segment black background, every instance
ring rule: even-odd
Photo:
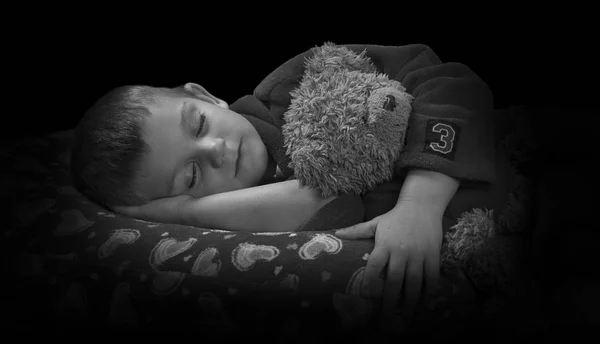
[[[6,28],[5,83],[12,92],[5,101],[2,129],[2,139],[18,136],[35,136],[75,127],[84,112],[100,96],[116,86],[134,84],[173,87],[189,81],[200,83],[212,93],[230,103],[253,90],[267,74],[290,58],[326,41],[342,44],[366,44],[399,45],[418,43],[428,44],[443,60],[461,62],[472,68],[494,91],[496,109],[516,105],[559,108],[592,107],[596,91],[593,75],[597,73],[594,36],[584,10],[569,14],[558,9],[553,12],[513,10],[501,13],[495,9],[471,8],[476,14],[461,11],[451,14],[440,8],[438,16],[423,11],[386,8],[346,13],[326,12],[305,13],[306,7],[285,10],[277,14],[237,8],[234,14],[221,9],[180,8],[151,15],[133,12],[122,13],[121,8],[85,9],[63,8],[41,9],[32,14],[26,12]]]

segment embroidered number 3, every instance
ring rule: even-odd
[[[446,154],[452,151],[454,145],[454,141],[456,133],[452,126],[442,123],[436,123],[431,130],[436,133],[441,134],[439,140],[442,142],[431,142],[429,147],[433,150],[443,154]]]

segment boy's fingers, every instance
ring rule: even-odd
[[[406,272],[405,291],[404,289],[405,302],[403,312],[404,310],[405,315],[410,316],[413,314],[419,301],[421,294],[421,289],[423,282],[423,278],[424,266],[422,260],[414,260],[409,262]]]
[[[384,247],[375,247],[373,251],[370,253],[363,275],[361,290],[361,294],[367,297],[376,297],[382,294],[381,293],[383,288],[383,280],[381,276],[383,273],[385,268],[388,263],[389,253]]]
[[[374,238],[376,229],[377,223],[373,220],[361,223],[348,227],[341,229],[336,230],[334,233],[337,236],[344,239],[365,239]]]
[[[405,273],[407,262],[406,257],[401,254],[397,254],[390,257],[387,270],[386,279],[384,287],[383,302],[382,312],[385,317],[390,316],[398,306],[398,300],[400,299],[405,278]]]
[[[440,268],[440,264],[439,259],[432,259],[426,260],[425,265],[425,271],[426,277],[425,281],[426,291],[428,295],[432,295],[436,293],[439,282]]]

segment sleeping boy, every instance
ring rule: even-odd
[[[310,50],[289,60],[266,77],[251,94],[230,105],[194,82],[173,88],[157,88],[145,86],[128,86],[116,88],[98,100],[87,112],[77,127],[72,152],[72,174],[75,185],[84,195],[115,212],[146,220],[236,231],[275,231],[316,230],[345,228],[334,233],[344,239],[375,239],[375,247],[369,257],[363,281],[365,295],[384,294],[384,311],[391,312],[400,296],[404,296],[405,308],[411,312],[423,290],[434,291],[438,281],[442,234],[462,212],[478,207],[498,210],[503,204],[507,188],[502,178],[506,164],[497,164],[495,148],[493,97],[486,84],[466,66],[458,63],[443,63],[429,47],[422,45],[393,46],[347,45],[358,54],[364,49],[379,71],[400,82],[414,98],[404,148],[396,165],[393,180],[362,196],[341,196],[322,199],[317,191],[301,187],[289,167],[281,132],[283,115],[290,103],[290,91],[297,87],[303,73],[305,59],[313,54]],[[385,274],[385,285],[376,285],[380,274]],[[344,216],[331,217],[326,213],[343,211]]]

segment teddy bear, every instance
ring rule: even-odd
[[[298,87],[290,92],[291,102],[284,116],[282,131],[287,154],[290,158],[290,166],[301,185],[320,190],[322,197],[344,194],[362,195],[379,184],[391,180],[395,163],[403,147],[413,98],[398,81],[390,80],[387,75],[379,72],[365,52],[356,53],[345,47],[328,42],[313,50],[314,55],[305,61],[305,70]],[[475,210],[462,215],[457,224],[444,234],[441,256],[441,271],[460,270],[476,285],[490,289],[509,290],[514,263],[513,245],[504,240],[496,223],[493,211]]]
[[[379,73],[364,52],[357,54],[344,47],[339,47],[329,42],[315,51],[314,57],[306,60],[306,68],[299,86],[291,92],[291,103],[284,115],[282,130],[286,152],[291,161],[290,165],[301,185],[319,189],[324,198],[339,194],[362,194],[379,184],[391,180],[395,161],[402,150],[413,98],[398,81],[391,80],[385,75]]]

